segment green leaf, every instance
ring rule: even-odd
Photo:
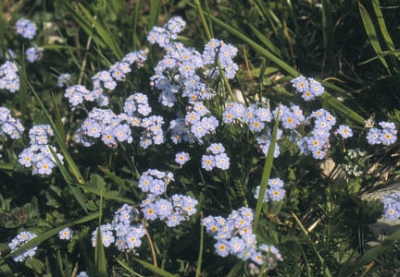
[[[119,196],[119,192],[117,191],[104,191],[104,189],[100,189],[92,186],[84,185],[79,186],[89,192],[93,193],[99,196],[102,196],[104,199],[115,200],[122,203],[126,203],[134,205],[136,204],[136,202],[131,200],[130,199]]]
[[[43,262],[33,257],[29,259],[26,259],[25,262],[25,266],[27,266],[29,268],[33,269],[36,273],[43,274],[45,267]]]
[[[129,190],[129,188],[126,184],[125,180],[119,177],[110,171],[106,168],[102,166],[98,166],[99,169],[110,178],[120,187],[126,190]]]
[[[98,276],[103,277],[108,277],[107,269],[106,264],[107,264],[105,254],[104,246],[102,242],[102,238],[101,229],[99,226],[97,229],[96,239],[95,254],[95,261],[97,268],[98,272]]]
[[[90,173],[90,178],[88,184],[99,189],[99,190],[104,189],[105,189],[106,185],[106,182],[105,182],[103,177],[98,174],[92,173],[91,175]]]

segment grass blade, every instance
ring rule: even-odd
[[[334,29],[332,20],[331,5],[329,0],[322,0],[322,20],[323,36],[325,51],[325,62],[328,67],[332,65],[333,64],[334,56]]]
[[[179,275],[172,274],[160,268],[155,266],[152,264],[139,259],[135,257],[132,257],[132,259],[136,262],[140,264],[144,267],[156,274],[163,277],[176,277]]]
[[[308,234],[308,232],[305,228],[304,226],[298,218],[293,212],[292,215],[295,220],[302,231],[307,237],[309,242],[318,258],[321,263],[321,265],[324,269],[325,276],[332,276],[328,267],[327,267],[325,262],[323,258],[319,253],[316,248],[314,244],[311,240]]]
[[[122,51],[119,46],[115,38],[115,37],[106,26],[106,24],[101,24],[97,19],[93,17],[87,9],[80,3],[79,4],[80,8],[93,26],[100,37],[105,44],[114,54],[117,58],[117,59],[121,60],[123,56]]]
[[[281,54],[279,49],[277,49],[275,45],[266,37],[255,27],[253,25],[249,24],[248,26],[252,29],[252,31],[265,46],[274,54],[278,56]]]
[[[372,0],[371,2],[377,19],[379,28],[382,35],[389,50],[393,51],[394,49],[395,51],[395,46],[391,37],[387,30],[385,21],[383,15],[381,11],[380,5],[378,0]]]
[[[207,13],[208,18],[209,18],[216,23],[232,34],[245,42],[251,46],[254,50],[274,63],[280,68],[286,72],[292,77],[296,77],[300,75],[300,73],[289,65],[277,57],[272,53],[255,42],[235,28],[228,24],[208,14]],[[333,108],[336,109],[344,115],[354,121],[360,124],[364,125],[364,119],[359,115],[355,112],[341,103],[327,92],[324,92],[323,96],[327,104]],[[334,90],[340,92],[344,91],[340,88],[331,84],[327,84],[326,86]]]
[[[12,256],[13,255],[17,255],[28,249],[40,244],[44,241],[45,241],[59,233],[59,232],[65,228],[84,223],[91,221],[99,217],[100,213],[99,212],[95,212],[95,213],[90,214],[70,223],[66,224],[63,225],[40,234],[13,252],[3,257],[0,257],[0,260],[6,259]]]
[[[395,243],[400,239],[400,231],[397,231],[391,235],[384,241],[378,246],[368,251],[368,252],[355,262],[353,263],[345,270],[344,271],[341,276],[352,276],[364,266],[372,261],[381,254],[389,250],[394,248]]]
[[[370,42],[374,50],[377,55],[381,54],[382,50],[376,31],[371,18],[364,6],[359,2],[358,5],[359,5],[359,9],[364,26],[365,29]],[[383,57],[379,58],[379,59],[390,75],[390,70],[388,65],[386,61]]]
[[[84,180],[77,166],[70,155],[64,142],[64,138],[62,137],[58,131],[57,125],[55,124],[40,98],[35,90],[32,85],[28,82],[27,77],[26,75],[22,75],[32,92],[39,105],[46,117],[50,125],[54,132],[56,141],[60,148],[61,152],[63,155],[68,165],[70,170],[79,184],[84,184]]]
[[[162,1],[160,0],[151,0],[150,3],[150,7],[149,24],[149,30],[158,23],[159,13],[161,7]]]

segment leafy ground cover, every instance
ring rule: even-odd
[[[45,1],[2,2],[0,41],[0,122],[1,128],[0,271],[7,276],[354,276],[389,276],[397,273],[399,265],[398,241],[400,233],[396,232],[380,242],[367,227],[383,216],[392,220],[400,218],[399,194],[395,192],[375,201],[360,200],[362,195],[398,179],[398,152],[397,129],[400,121],[398,91],[399,78],[398,19],[392,14],[400,9],[396,1],[187,1]]]

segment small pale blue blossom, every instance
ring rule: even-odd
[[[58,235],[61,240],[71,240],[72,236],[72,232],[73,233],[71,229],[67,227],[67,228],[64,229],[60,231]]]

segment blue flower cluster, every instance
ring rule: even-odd
[[[8,244],[8,245],[12,253],[14,251],[25,244],[29,241],[37,236],[37,235],[28,231],[24,231],[20,233]],[[12,256],[15,262],[23,262],[27,257],[31,258],[34,256],[37,249],[37,245],[24,251],[17,255]]]
[[[131,127],[140,127],[144,129],[141,133],[140,140],[140,145],[145,148],[152,144],[162,144],[164,141],[164,136],[162,126],[164,122],[162,117],[153,115],[148,117],[142,117],[147,115],[151,112],[151,108],[148,104],[148,100],[147,96],[141,93],[135,93],[127,98],[124,105],[124,113],[116,115],[109,109],[94,108],[77,131],[76,136],[76,141],[88,147],[94,144],[99,137],[108,147],[116,147],[118,142],[126,142],[131,143],[133,140]]]
[[[142,242],[141,238],[146,234],[146,230],[142,224],[138,222],[141,217],[151,221],[158,219],[164,221],[168,227],[173,227],[178,225],[183,221],[189,220],[190,216],[196,213],[196,207],[198,201],[188,196],[175,194],[169,199],[161,197],[165,193],[167,184],[173,179],[173,174],[160,171],[154,169],[150,169],[141,175],[138,185],[142,191],[148,193],[146,198],[140,204],[141,214],[138,210],[125,203],[119,210],[115,212],[112,223],[105,224],[101,225],[102,242],[106,248],[113,244],[121,251],[128,251],[140,246]],[[58,234],[61,236],[70,237],[71,231],[67,229]],[[97,228],[92,234],[92,246],[96,245]]]
[[[98,72],[92,77],[93,85],[93,89],[89,90],[84,86],[79,84],[68,87],[65,91],[64,96],[69,100],[72,110],[75,110],[77,106],[85,101],[89,101],[91,102],[96,101],[99,106],[107,106],[109,102],[108,97],[103,93],[104,89],[112,92],[117,86],[117,81],[125,81],[127,73],[131,72],[131,66],[135,63],[138,68],[142,66],[147,57],[143,51],[133,51],[135,52],[128,53],[122,60],[117,62],[110,66],[109,70],[103,70]]]
[[[391,221],[399,219],[400,215],[400,193],[396,192],[394,192],[383,196],[381,201],[383,202],[384,206],[384,217]]]
[[[18,119],[13,118],[9,109],[5,107],[0,107],[0,124],[1,126],[0,135],[6,134],[10,136],[13,139],[19,139],[24,131],[24,127],[23,126]]]
[[[327,110],[321,109],[313,112],[307,121],[313,119],[314,121],[314,127],[308,136],[304,136],[297,140],[297,145],[301,153],[306,155],[311,153],[315,159],[321,159],[325,158],[326,154],[326,150],[331,147],[329,139],[332,129],[336,122],[336,118],[330,113]]]
[[[292,79],[291,82],[296,91],[296,93],[301,93],[302,98],[306,101],[310,101],[314,99],[318,96],[322,95],[324,91],[324,87],[317,81],[312,78],[307,78],[303,76],[299,76],[299,77]]]
[[[6,59],[5,63],[0,66],[0,89],[5,89],[13,93],[19,90],[20,87],[20,83],[18,74],[18,68],[16,63]]]
[[[146,231],[144,227],[141,223],[135,223],[135,220],[138,215],[138,211],[128,204],[124,204],[122,207],[115,212],[114,217],[112,223],[104,224],[100,226],[102,238],[102,242],[105,247],[109,247],[111,244],[115,244],[119,251],[129,251],[134,249],[140,246],[142,242],[141,238],[146,235]],[[97,228],[92,234],[92,244],[94,248],[96,245]]]
[[[256,103],[246,108],[243,104],[239,103],[228,103],[225,108],[223,114],[223,122],[227,124],[238,122],[243,122],[249,124],[249,129],[255,132],[259,132],[263,130],[265,126],[265,123],[272,121],[272,115],[270,109],[265,107],[260,106]]]
[[[203,155],[202,158],[202,168],[208,171],[210,171],[215,167],[219,168],[223,170],[227,170],[229,168],[230,164],[230,160],[226,153],[225,154],[225,149],[221,143],[211,143],[209,147],[207,147],[206,152],[211,154],[207,155]]]
[[[183,221],[189,220],[190,216],[195,214],[198,201],[188,196],[175,194],[169,199],[160,197],[165,193],[168,184],[173,178],[173,173],[167,173],[153,169],[150,169],[141,175],[138,186],[144,192],[148,193],[146,199],[142,201],[140,206],[144,218],[148,220],[154,220],[159,219],[165,222],[168,227],[174,227],[178,225]]]
[[[381,129],[374,127],[370,128],[368,131],[367,135],[367,139],[368,143],[372,145],[377,144],[390,145],[397,141],[397,131],[395,125],[393,124],[395,123],[382,121],[383,122],[379,122]]]
[[[31,40],[36,34],[37,28],[35,24],[32,21],[22,18],[18,20],[15,25],[17,35],[18,34],[19,34],[25,38],[26,38]]]
[[[180,31],[181,32],[186,24],[181,17],[173,17],[162,27],[156,27],[151,30],[148,36],[148,41],[153,44],[157,44],[164,49],[165,53],[164,58],[158,62],[155,68],[155,74],[151,78],[151,84],[161,91],[159,100],[164,106],[173,107],[176,101],[176,96],[180,91],[183,97],[187,97],[190,103],[212,98],[216,93],[202,80],[213,78],[218,75],[218,70],[216,67],[216,61],[219,60],[223,71],[228,79],[232,79],[234,77],[238,67],[231,59],[237,54],[237,48],[218,40],[214,39],[207,43],[203,54],[192,48],[186,48],[182,43],[174,41]]]
[[[219,216],[208,216],[203,219],[202,225],[206,228],[206,232],[214,237],[217,241],[214,245],[215,250],[218,255],[222,257],[233,255],[240,259],[253,262],[252,268],[255,264],[261,266],[267,261],[271,268],[276,260],[282,260],[281,254],[275,246],[264,244],[257,246],[257,240],[252,228],[254,214],[251,209],[243,207],[238,210],[235,210],[226,218]]]
[[[171,121],[169,129],[171,133],[171,140],[176,144],[183,142],[187,142],[191,144],[196,143],[203,144],[203,138],[207,137],[215,133],[215,131],[219,124],[218,120],[213,116],[209,116],[210,112],[203,103],[200,101],[188,106],[186,115]]]
[[[76,142],[88,147],[94,144],[99,137],[107,146],[112,148],[117,146],[117,141],[127,141],[128,143],[132,142],[131,130],[128,123],[126,115],[117,116],[109,109],[105,109],[95,108],[89,112],[88,118],[84,121],[81,127],[77,130],[76,137]]]
[[[6,59],[5,63],[0,66],[0,89],[5,89],[13,93],[19,90],[20,84],[18,73],[18,67],[16,63],[10,60],[15,58],[15,53],[10,49],[6,55]],[[15,26],[17,34],[19,34],[28,39],[33,39],[36,33],[37,29],[34,23],[27,19],[21,18],[16,22]],[[26,57],[29,62],[33,62],[41,58],[43,50],[44,49],[39,47],[35,46],[34,47],[28,48],[26,52]]]
[[[32,175],[50,175],[54,167],[58,165],[50,149],[50,146],[55,153],[57,149],[53,146],[49,145],[49,138],[53,136],[54,132],[50,126],[46,124],[38,124],[40,125],[35,125],[29,130],[30,146],[24,149],[18,156],[18,162],[25,167],[32,169]],[[56,153],[58,159],[62,162],[63,158],[62,154]]]
[[[279,201],[283,200],[284,196],[285,196],[286,192],[283,188],[284,182],[280,179],[278,178],[268,179],[268,187],[263,198],[263,202],[266,203],[270,201]],[[259,196],[260,186],[257,186],[255,190],[254,196],[257,200]]]
[[[164,134],[162,129],[162,125],[164,122],[163,117],[154,115],[151,116],[143,119],[141,124],[142,125],[140,126],[145,128],[145,130],[141,132],[140,143],[141,147],[145,149],[149,146],[153,144],[158,145],[163,144],[165,141]]]
[[[37,47],[35,44],[34,46],[27,49],[26,52],[26,59],[31,63],[32,63],[41,59],[43,54],[44,49],[41,47]]]
[[[305,117],[300,107],[291,103],[289,107],[280,104],[280,112],[279,119],[283,128],[290,134],[289,138],[297,143],[300,153],[306,155],[311,154],[316,159],[321,159],[325,158],[327,150],[331,147],[330,142],[330,138],[331,134],[339,135],[345,139],[353,136],[353,131],[348,125],[341,125],[332,131],[337,119],[329,112],[322,108],[312,112],[309,116]],[[223,114],[223,122],[227,124],[247,124],[250,130],[256,133],[261,133],[257,138],[258,146],[266,156],[267,154],[271,138],[271,129],[266,126],[266,123],[270,123],[274,118],[277,118],[278,108],[271,112],[269,108],[265,107],[258,103],[255,103],[248,107],[240,103],[228,103],[225,108]],[[370,128],[367,134],[367,141],[371,144],[380,144],[389,145],[394,143],[397,139],[397,131],[393,122],[379,122],[382,129],[374,128]],[[319,93],[313,93],[312,96],[319,96],[324,89],[320,84],[310,77],[308,82],[305,77],[301,76],[292,80],[297,90],[313,87],[313,91],[318,91]],[[305,126],[308,125],[313,125],[311,130],[303,135],[298,132],[300,126]],[[280,152],[278,144],[276,144],[274,155],[275,158],[279,156]],[[277,140],[282,139],[283,130],[278,129]]]

